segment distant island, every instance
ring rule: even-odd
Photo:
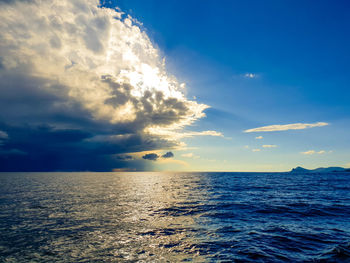
[[[330,167],[324,168],[322,167],[314,169],[306,169],[302,167],[298,166],[299,167],[294,168],[289,172],[292,173],[325,173],[342,172],[350,172],[350,168],[336,167]]]

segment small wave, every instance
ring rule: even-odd
[[[182,261],[203,262],[350,262],[350,204],[350,193],[344,190],[350,187],[348,177],[337,175],[338,180],[324,176],[308,176],[284,174],[192,173],[180,173],[155,176],[156,184],[150,189],[151,181],[142,173],[136,173],[129,177],[124,175],[97,175],[83,174],[32,175],[23,175],[21,180],[13,180],[13,175],[8,175],[8,183],[0,184],[1,197],[0,202],[0,262],[99,262],[178,262]],[[35,177],[43,183],[39,186],[28,179]],[[96,188],[96,183],[102,186]]]
[[[350,262],[350,243],[346,243],[348,244],[338,245],[336,246],[331,249],[323,254],[319,257],[314,259],[314,262]]]
[[[311,217],[332,216],[341,216],[350,215],[350,211],[349,207],[345,206],[337,205],[327,206],[315,204],[311,205],[310,204],[296,203],[291,204],[281,205],[267,205],[259,208],[254,212],[262,214],[276,214],[281,215],[281,214],[301,216]]]
[[[213,205],[176,205],[178,206],[174,206],[158,210],[153,213],[158,214],[162,216],[192,216],[197,214],[206,212],[211,210],[215,210],[217,208]]]

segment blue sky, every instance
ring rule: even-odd
[[[311,168],[322,166],[350,166],[350,143],[348,132],[350,127],[349,52],[350,4],[346,1],[190,1],[130,0],[110,1],[99,6],[97,0],[71,2],[54,0],[51,6],[35,1],[8,1],[1,3],[2,33],[0,52],[0,162],[3,170],[77,170],[116,171],[125,170],[265,171],[285,171],[299,165]],[[244,132],[253,129],[273,125],[282,125],[262,131]],[[28,12],[35,14],[28,18]]]
[[[304,165],[308,167],[335,165],[345,165],[350,163],[349,141],[347,133],[350,125],[349,83],[350,35],[349,3],[342,1],[225,1],[216,2],[210,1],[129,1],[118,1],[119,6],[143,23],[143,27],[164,53],[168,63],[169,70],[182,80],[188,84],[188,94],[211,106],[206,112],[208,117],[195,124],[194,129],[216,129],[232,139],[212,138],[191,139],[188,143],[197,147],[197,154],[219,162],[227,160],[226,164],[212,164],[207,169],[213,167],[226,169],[235,168],[242,170],[261,169],[270,166],[277,170],[290,168],[296,165]],[[303,130],[244,134],[243,129],[275,124],[304,123],[313,123],[319,121],[327,122],[330,126]],[[305,155],[299,153],[311,150],[326,153]],[[276,148],[261,148],[265,144],[274,144]],[[260,148],[261,152],[248,152],[252,149]],[[265,138],[256,141],[255,137],[260,135]],[[197,168],[204,164],[198,160]],[[241,150],[247,145],[249,149]]]

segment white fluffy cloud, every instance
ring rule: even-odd
[[[151,164],[140,157],[134,158],[121,158],[129,153],[150,152],[184,147],[185,143],[180,141],[183,137],[204,136],[223,136],[217,131],[188,131],[187,127],[199,119],[205,116],[204,111],[208,106],[186,97],[186,85],[180,82],[166,70],[165,60],[135,19],[119,10],[100,7],[99,0],[25,0],[7,0],[0,3],[0,130],[6,132],[0,134],[0,170],[15,171],[21,169],[27,171],[80,170],[105,171],[128,167],[137,170],[151,169]],[[52,162],[46,162],[47,156],[51,156]],[[21,152],[26,154],[12,154]]]
[[[58,0],[46,1],[35,0],[31,1],[17,1],[1,4],[0,13],[0,44],[1,80],[5,83],[12,77],[32,80],[35,84],[21,85],[18,89],[18,96],[23,92],[30,92],[31,87],[35,86],[35,92],[48,94],[60,98],[60,102],[50,106],[65,109],[76,104],[89,113],[93,120],[105,122],[114,125],[121,125],[131,133],[139,133],[179,139],[185,137],[203,135],[220,136],[221,134],[213,131],[180,133],[182,129],[205,115],[204,111],[208,106],[186,98],[184,94],[185,85],[178,82],[175,77],[166,72],[165,62],[146,34],[133,19],[120,11],[99,7],[98,0]],[[5,85],[0,88],[0,93],[6,89]],[[16,115],[25,114],[24,110]]]
[[[329,125],[328,123],[324,122],[319,122],[315,123],[300,123],[281,125],[273,125],[260,127],[246,130],[244,132],[248,133],[253,132],[270,132],[277,131],[296,130],[305,129],[309,128],[326,126]]]

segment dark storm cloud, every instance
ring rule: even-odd
[[[175,155],[171,152],[168,152],[164,154],[163,153],[162,158],[173,158],[174,156]]]
[[[140,170],[147,169],[147,164],[139,160],[134,160],[128,155],[122,157],[117,154],[173,147],[176,143],[156,136],[143,134],[142,129],[147,125],[144,120],[138,119],[133,122],[112,124],[106,121],[94,119],[89,111],[85,109],[77,102],[69,98],[66,87],[45,78],[36,77],[20,72],[1,69],[0,74],[1,83],[0,88],[0,143],[0,171],[47,171],[58,170],[79,171],[83,170],[100,171],[108,171],[118,168],[130,168]],[[130,95],[126,92],[122,92],[117,95],[123,104]],[[43,89],[49,84],[50,90]],[[128,89],[125,84],[123,90]],[[127,94],[123,98],[122,94]]]
[[[115,157],[117,158],[115,159],[127,161],[129,160],[133,160],[133,157],[130,155],[119,155]]]
[[[160,158],[165,158],[165,159],[174,157],[174,154],[172,152],[168,152],[162,155],[159,155],[155,153],[153,153],[145,154],[142,158],[147,160],[156,161]]]
[[[135,169],[140,170],[147,168],[144,163],[137,160],[133,160],[128,154],[123,157],[115,156],[126,152],[132,149],[137,149],[144,145],[143,140],[140,136],[134,135],[125,140],[110,140],[102,141],[94,139],[96,135],[87,131],[72,129],[57,129],[47,126],[42,126],[33,128],[29,127],[15,127],[0,125],[1,129],[6,129],[9,136],[0,147],[0,166],[2,171],[55,171],[59,170],[72,171],[109,171],[118,168],[127,168],[131,166]]]
[[[187,99],[184,95],[184,86],[168,73],[158,51],[144,32],[128,18],[122,19],[122,12],[100,8],[98,0],[57,0],[47,1],[1,0],[0,20],[0,171],[55,171],[59,170],[80,171],[108,171],[121,168],[133,168],[140,170],[151,168],[151,162],[144,161],[160,158],[157,154],[142,158],[130,158],[135,152],[156,151],[172,148],[179,145],[177,132],[202,117],[207,106]],[[169,158],[173,156],[170,151],[162,157]],[[171,137],[167,132],[171,130]]]
[[[142,158],[147,160],[156,161],[159,157],[159,155],[155,153],[148,153],[150,154],[145,154]]]

